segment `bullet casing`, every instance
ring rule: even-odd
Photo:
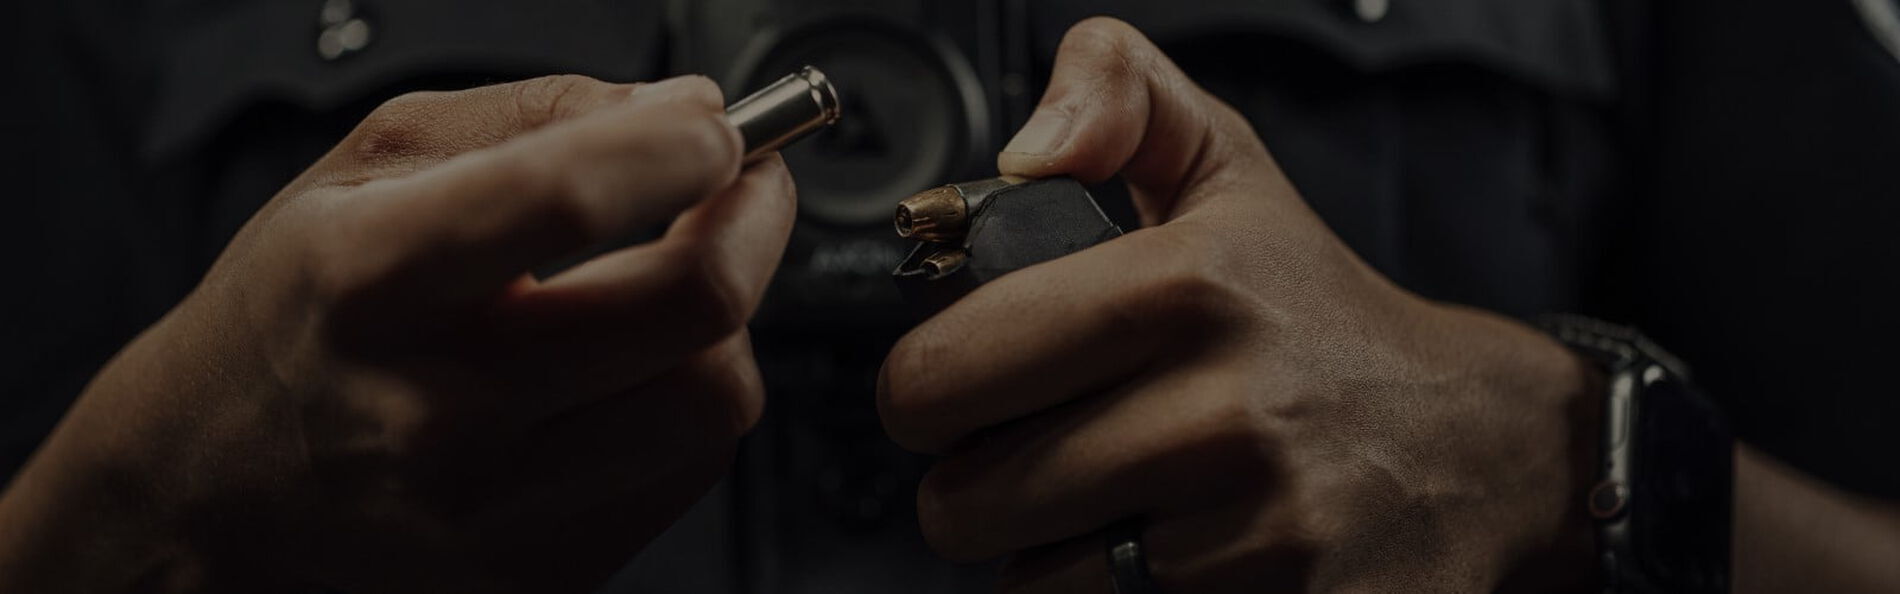
[[[1071,178],[1024,179],[1006,177],[954,184],[930,190],[904,201],[895,218],[900,234],[908,225],[903,219],[909,215],[910,238],[919,240],[907,258],[892,273],[900,294],[923,316],[934,314],[979,286],[1011,272],[1070,254],[1122,235],[1120,230],[1101,210],[1083,186]],[[958,221],[925,231],[918,223],[919,218],[957,214]]]
[[[921,270],[931,279],[937,279],[957,271],[969,260],[968,252],[961,249],[944,249],[931,254],[923,259],[920,264]]]
[[[897,207],[893,222],[900,237],[940,243],[959,242],[969,229],[969,223],[983,207],[989,198],[1004,190],[1030,180],[1011,176],[952,184],[930,189],[905,199]]]
[[[727,118],[740,131],[744,141],[746,162],[751,162],[762,156],[778,150],[811,133],[835,123],[841,117],[841,107],[836,90],[822,72],[809,65],[736,102],[727,109]]]
[[[920,193],[900,202],[895,213],[894,222],[897,233],[901,238],[912,238],[928,241],[944,241],[959,236],[963,233],[969,210],[969,205],[965,197],[953,186],[943,186]]]

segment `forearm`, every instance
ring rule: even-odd
[[[184,591],[177,582],[187,571],[182,560],[188,557],[178,544],[163,536],[165,528],[140,486],[108,468],[91,466],[79,459],[73,446],[60,447],[50,442],[15,479],[0,499],[0,592],[157,592]]]
[[[159,412],[166,408],[149,406],[185,394],[205,394],[209,389],[167,381],[164,375],[136,364],[136,353],[158,349],[180,350],[163,339],[162,324],[133,343],[96,378],[27,465],[0,496],[0,592],[210,592],[204,542],[210,527],[188,512],[194,483],[213,481],[212,472],[186,470],[194,448],[189,444],[206,431],[190,418]]]
[[[1734,490],[1733,593],[1746,594],[1810,591],[1846,594],[1900,592],[1900,504],[1874,500],[1845,493],[1786,466],[1746,446],[1736,446]]]

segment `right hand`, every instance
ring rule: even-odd
[[[431,591],[581,591],[594,587],[668,525],[724,473],[738,437],[757,420],[764,395],[744,329],[781,255],[794,215],[793,187],[777,158],[741,170],[741,137],[725,119],[720,91],[707,79],[690,77],[637,87],[574,77],[553,77],[460,92],[415,94],[389,101],[245,225],[196,290],[103,369],[0,503],[0,591],[242,590],[317,585],[355,593]],[[677,216],[664,238],[604,255],[541,281],[528,273],[539,265]]]
[[[1030,178],[1069,175],[1086,182],[1125,178],[1145,227],[1083,251],[1016,271],[979,288],[911,331],[891,349],[878,387],[884,425],[901,445],[945,456],[918,487],[918,515],[925,539],[946,557],[964,562],[1006,556],[1003,592],[1111,592],[1109,527],[1134,525],[1155,584],[1168,592],[1482,592],[1525,574],[1573,586],[1591,571],[1588,516],[1582,512],[1597,432],[1592,368],[1544,334],[1496,314],[1428,300],[1400,288],[1361,260],[1314,214],[1244,117],[1194,83],[1156,45],[1127,23],[1100,17],[1076,25],[1062,40],[1042,102],[997,161],[1002,173]]]

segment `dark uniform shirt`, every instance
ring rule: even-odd
[[[1418,294],[1519,315],[1570,310],[1637,324],[1688,359],[1745,439],[1840,486],[1900,498],[1900,472],[1887,458],[1900,451],[1900,398],[1884,374],[1896,350],[1895,222],[1900,216],[1900,59],[1883,47],[1855,0],[1733,1],[1432,0],[826,2],[819,0],[596,1],[338,0],[17,3],[10,80],[24,105],[4,112],[8,244],[15,264],[4,320],[10,354],[0,371],[0,469],[18,467],[104,358],[182,296],[249,215],[379,102],[406,90],[459,88],[565,71],[625,82],[690,71],[714,74],[732,95],[803,60],[818,63],[846,86],[846,125],[790,151],[804,206],[787,262],[754,328],[772,404],[727,481],[613,582],[610,591],[981,591],[987,570],[937,562],[916,534],[911,494],[927,462],[885,441],[869,399],[882,351],[908,324],[882,275],[902,252],[882,221],[891,201],[927,185],[987,175],[992,155],[1032,106],[1063,30],[1086,15],[1117,14],[1145,30],[1206,87],[1245,112],[1310,203],[1368,262]]]

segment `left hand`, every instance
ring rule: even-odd
[[[744,328],[776,269],[796,211],[792,180],[779,158],[743,166],[741,134],[728,121],[719,87],[703,77],[681,77],[638,87],[561,75],[455,92],[414,93],[390,100],[254,215],[192,293],[103,368],[28,466],[0,496],[0,592],[306,592],[316,586],[359,594],[395,592],[591,592],[719,480],[763,406],[763,388]],[[606,253],[541,279],[529,272],[572,253],[671,220],[661,238]]]
[[[1013,554],[1002,581],[1008,592],[1110,592],[1102,528],[1127,518],[1140,520],[1148,563],[1158,585],[1167,592],[1489,591],[1511,585],[1515,575],[1581,581],[1591,562],[1583,503],[1596,443],[1592,371],[1560,345],[1523,325],[1491,313],[1426,300],[1398,288],[1359,259],[1310,211],[1242,117],[1197,87],[1140,33],[1117,21],[1098,19],[1079,24],[1065,39],[1039,111],[999,160],[1003,173],[1034,177],[1068,174],[1091,182],[1122,174],[1148,227],[1078,254],[1022,270],[980,288],[904,337],[886,359],[877,400],[888,432],[909,449],[947,454],[919,487],[918,509],[925,536],[946,558],[968,561]]]

